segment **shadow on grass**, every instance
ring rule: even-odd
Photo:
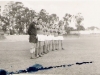
[[[0,69],[0,75],[7,75],[14,74],[27,73],[31,73],[36,72],[42,70],[48,70],[54,68],[66,67],[70,67],[74,65],[80,65],[94,63],[92,61],[90,62],[77,62],[74,64],[63,65],[55,66],[43,67],[42,65],[38,64],[36,64],[27,68],[26,70],[21,70],[14,72],[7,72],[6,70]]]

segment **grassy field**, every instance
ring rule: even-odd
[[[77,62],[88,62],[93,61],[93,63],[89,64],[78,65],[74,65],[70,67],[60,68],[54,68],[49,70],[45,70],[36,72],[33,73],[36,74],[52,74],[75,75],[100,75],[100,57],[100,36],[95,36],[87,37],[83,36],[77,37],[74,36],[70,37],[65,37],[65,39],[63,43],[64,45],[65,50],[52,51],[47,54],[46,54],[42,57],[35,59],[30,59],[29,48],[30,50],[30,45],[28,41],[16,41],[11,42],[6,40],[7,41],[1,41],[0,44],[0,68],[9,71],[17,71],[21,69],[25,69],[35,64],[40,64],[44,67],[53,66],[65,65],[70,64],[75,64]]]

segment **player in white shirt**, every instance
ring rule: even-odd
[[[56,31],[55,36],[55,49],[58,50],[58,39],[59,41],[58,36],[58,25],[56,23],[55,28],[55,33]]]
[[[52,37],[51,42],[52,51],[54,51],[54,31],[53,24],[51,24],[51,33]]]
[[[59,33],[58,31],[59,39],[59,45],[62,50],[64,50],[62,41],[64,40],[63,36],[64,30],[63,31],[63,26],[59,26]]]
[[[44,38],[43,47],[43,53],[46,54],[47,53],[46,50],[46,27],[44,22],[43,21],[42,26],[43,30],[42,28],[43,34],[43,40]]]
[[[50,37],[49,35],[50,41],[50,50],[53,50],[52,45],[53,37],[52,33],[52,29],[51,24],[49,30],[50,28],[49,32],[50,30]]]
[[[46,22],[44,22],[44,29],[45,39],[45,43],[44,41],[45,45],[45,53],[48,53],[48,43],[47,39],[48,41],[48,36],[47,35],[48,31]]]
[[[42,42],[45,40],[41,37],[43,37],[42,26],[42,19],[40,18],[38,19],[37,30],[37,35],[38,39],[37,48],[38,46],[37,51],[37,57],[41,57],[42,55],[42,51],[43,53],[42,48]]]

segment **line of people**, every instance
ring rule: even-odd
[[[34,17],[33,21],[29,26],[28,30],[29,38],[29,42],[30,42],[32,47],[31,47],[30,51],[31,57],[31,59],[41,57],[45,54],[46,54],[51,51],[58,50],[64,50],[62,40],[64,39],[63,36],[63,25],[54,24],[50,24],[42,21],[42,19],[37,17]]]

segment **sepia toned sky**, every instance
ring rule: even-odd
[[[82,13],[83,18],[84,16],[84,21],[83,21],[85,28],[89,27],[90,26],[96,26],[100,28],[100,0],[61,0],[63,1],[59,0],[53,0],[55,1],[51,0],[34,0],[28,1],[30,0],[26,1],[28,0],[21,0],[22,3],[23,1],[23,4],[27,7],[31,8],[37,12],[38,12],[42,9],[46,9],[46,10],[49,14],[56,13],[60,18],[61,20],[63,16],[64,18],[65,13],[69,13],[74,15],[78,13]],[[6,1],[0,1],[0,5],[2,6],[2,9],[5,7],[3,6],[9,2],[10,1],[4,0]],[[16,0],[16,1],[20,1],[20,0]]]

